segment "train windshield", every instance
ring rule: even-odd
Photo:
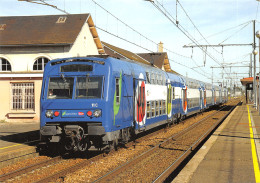
[[[86,76],[84,77],[77,77],[76,86],[76,99],[82,99],[97,98],[101,98],[102,92],[103,81],[103,77],[92,77]]]
[[[60,78],[58,77],[51,77],[49,81],[48,94],[47,98],[50,99],[72,99],[73,88],[74,78],[72,77],[64,77],[64,76]]]

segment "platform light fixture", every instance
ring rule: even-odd
[[[259,102],[260,104],[259,100],[260,92],[260,87],[258,88],[258,92],[257,90],[257,86],[256,88],[256,93],[255,91],[256,95],[256,105],[258,108],[259,114],[260,116],[260,109]],[[259,55],[260,53],[260,30],[258,30],[255,34],[256,36],[259,40]],[[259,65],[260,63],[260,54],[259,56]],[[259,76],[260,74],[260,67],[259,69]],[[259,85],[259,79],[258,81],[258,87]],[[260,1],[260,0],[256,0],[259,1]]]

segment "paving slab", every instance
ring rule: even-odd
[[[215,132],[186,166],[172,182],[175,183],[217,183],[222,182],[235,183],[239,182],[244,183],[255,183],[256,181],[254,170],[254,166],[252,158],[251,142],[249,125],[247,105],[243,104],[236,107],[236,108]],[[251,105],[250,108],[251,116],[256,125],[252,127],[257,131],[254,135],[260,135],[260,116]],[[256,143],[260,143],[260,139],[254,136]]]
[[[31,142],[39,139],[39,128],[40,124],[35,122],[31,123],[28,122],[24,123],[18,122],[20,123],[13,123],[15,122],[9,123],[0,123],[0,168],[2,168],[12,163],[31,157],[37,156],[36,147],[29,142]]]

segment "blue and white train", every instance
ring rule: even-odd
[[[223,88],[170,73],[154,67],[129,60],[120,60],[115,58],[102,56],[104,57],[93,57],[65,58],[50,61],[45,67],[42,85],[41,98],[41,119],[40,128],[41,140],[47,144],[57,144],[62,145],[67,151],[85,151],[91,148],[100,149],[106,146],[115,146],[120,142],[126,142],[136,134],[162,124],[172,123],[181,119],[186,116],[203,110],[211,106],[226,102],[227,100],[227,90]]]

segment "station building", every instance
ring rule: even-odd
[[[40,97],[43,73],[44,67],[49,60],[58,58],[80,56],[95,55],[104,53],[103,47],[99,38],[90,14],[76,14],[72,15],[58,15],[36,16],[22,16],[0,17],[0,84],[1,88],[0,93],[0,122],[39,122],[40,118]]]

